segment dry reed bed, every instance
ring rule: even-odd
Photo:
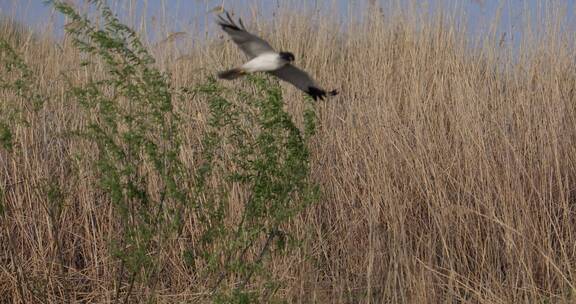
[[[511,303],[546,301],[569,303],[573,301],[576,281],[576,197],[576,117],[574,49],[568,34],[548,25],[547,38],[528,37],[513,56],[507,56],[506,43],[501,44],[497,36],[471,49],[470,37],[449,18],[421,16],[420,20],[399,11],[383,15],[376,9],[359,22],[348,24],[343,34],[332,30],[336,25],[329,17],[312,13],[304,17],[284,10],[275,25],[254,25],[279,48],[295,52],[297,64],[309,70],[323,85],[341,90],[340,96],[318,104],[319,132],[313,140],[313,176],[322,187],[322,200],[290,224],[298,236],[306,241],[296,254],[274,261],[273,275],[288,282],[281,294],[291,302],[341,302],[435,303],[440,302]],[[80,125],[78,105],[66,99],[63,74],[81,82],[91,76],[78,67],[79,55],[65,39],[57,48],[49,39],[30,40],[17,48],[35,70],[42,90],[53,97],[39,113],[30,117],[30,126],[18,130],[16,138],[20,153],[12,157],[2,151],[1,179],[6,191],[7,207],[0,237],[1,259],[12,256],[18,265],[0,264],[0,300],[19,299],[17,276],[23,277],[29,285],[24,302],[59,302],[66,293],[73,292],[77,299],[104,303],[114,298],[115,265],[107,246],[117,227],[112,208],[92,182],[90,172],[74,172],[74,153],[86,153],[88,147],[61,134]],[[217,37],[203,45],[197,43],[183,55],[171,42],[154,46],[161,66],[171,72],[175,85],[193,85],[219,69],[239,63],[242,57],[231,43]],[[161,301],[195,300],[205,289],[183,265],[178,241],[165,250],[165,274],[160,283]],[[189,100],[176,106],[188,118],[184,127],[187,148],[181,154],[192,171],[196,164],[191,152],[198,149],[206,114],[200,100]],[[64,186],[65,208],[59,224],[51,222],[43,182],[54,179]],[[286,106],[294,113],[301,113],[302,95],[291,87],[283,84]]]

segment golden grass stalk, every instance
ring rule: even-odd
[[[296,53],[296,64],[311,72],[322,85],[340,90],[340,96],[318,104],[319,130],[313,141],[313,176],[322,188],[322,200],[290,224],[304,242],[298,254],[279,259],[272,264],[274,276],[287,282],[280,294],[291,303],[427,303],[450,302],[495,303],[574,302],[576,278],[576,71],[573,30],[561,28],[557,7],[549,4],[546,16],[524,25],[522,41],[511,41],[495,31],[478,39],[468,36],[452,13],[418,14],[398,7],[382,9],[375,7],[350,22],[340,22],[320,11],[296,12],[280,8],[273,22],[251,23],[248,28],[270,40],[273,46]],[[93,185],[91,172],[82,172],[83,179],[73,179],[75,153],[88,150],[83,144],[61,136],[61,132],[83,124],[76,115],[78,106],[66,100],[64,74],[80,83],[94,76],[79,67],[80,56],[68,41],[39,36],[15,47],[35,72],[39,90],[51,97],[39,113],[28,115],[29,126],[16,129],[16,155],[0,151],[0,180],[6,199],[0,243],[0,301],[19,303],[43,302],[60,303],[66,293],[76,301],[109,302],[113,298],[115,277],[107,242],[115,232],[112,209]],[[220,34],[197,41],[204,33],[172,33],[151,47],[160,67],[171,73],[174,85],[191,85],[243,60],[235,46]],[[158,289],[163,303],[201,299],[207,287],[196,281],[180,259],[180,245],[177,239],[165,249],[166,260]],[[185,148],[180,156],[192,172],[198,165],[192,152],[199,148],[207,111],[198,99],[177,103],[178,111],[188,118],[184,126]],[[64,186],[64,209],[55,223],[40,185],[49,178]],[[286,108],[301,114],[303,94],[288,85],[283,85]],[[1,26],[0,38],[12,35],[13,27]],[[14,98],[0,91],[0,101]],[[137,290],[136,295],[146,297],[146,290]]]

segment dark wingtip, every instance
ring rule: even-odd
[[[242,30],[246,30],[246,27],[245,27],[241,18],[238,19],[241,29],[242,27]]]
[[[227,28],[238,31],[240,30],[237,26],[225,23],[219,23],[221,22],[217,23],[223,28],[221,29],[225,29]]]
[[[218,25],[219,25],[224,29],[228,28],[233,30],[242,31],[234,21],[228,11],[225,11],[225,15],[226,17],[225,19],[222,15],[218,15],[219,20],[217,21]]]
[[[317,101],[318,99],[323,100],[323,99],[326,95],[326,91],[323,90],[315,87],[309,87],[307,92],[306,93],[311,96],[314,101]]]
[[[327,96],[334,96],[338,94],[338,92],[337,90],[333,90],[329,92],[327,92],[324,90],[319,88],[313,87],[309,87],[307,92],[306,93],[311,96],[314,101],[317,101],[318,99],[323,100]]]

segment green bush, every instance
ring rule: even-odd
[[[317,188],[309,179],[309,153],[303,137],[288,113],[284,111],[280,88],[259,77],[249,77],[248,81],[257,91],[256,96],[245,92],[229,91],[221,87],[213,79],[197,89],[208,97],[210,108],[209,128],[204,141],[204,165],[198,170],[196,188],[197,194],[206,198],[197,207],[203,228],[202,247],[198,249],[209,263],[209,274],[220,273],[213,285],[216,290],[226,279],[231,283],[239,282],[236,289],[230,291],[229,296],[250,298],[251,294],[242,292],[256,273],[267,278],[266,270],[263,266],[265,257],[273,253],[282,253],[296,244],[285,226],[291,218],[315,201],[318,193]],[[248,193],[242,213],[234,216],[227,213],[232,187],[240,188]],[[315,117],[311,100],[308,100],[305,121],[306,134],[313,134]],[[272,279],[266,279],[263,288],[266,295],[272,295],[278,286]],[[238,96],[238,103],[231,102],[227,95]],[[231,298],[224,297],[228,301],[233,302]],[[226,225],[232,221],[233,226]]]
[[[290,252],[298,243],[290,233],[288,221],[317,199],[318,189],[310,180],[309,153],[305,140],[314,133],[315,117],[313,102],[307,98],[303,133],[297,128],[289,114],[285,111],[279,85],[256,75],[245,80],[249,90],[233,91],[220,86],[213,78],[193,88],[176,88],[171,85],[170,77],[155,67],[153,58],[132,29],[121,23],[103,0],[88,1],[99,14],[99,22],[80,14],[64,1],[46,1],[71,21],[65,29],[84,59],[81,65],[88,70],[104,66],[106,73],[102,77],[95,76],[80,85],[68,78],[68,98],[82,106],[84,126],[62,133],[74,136],[72,140],[86,142],[91,150],[79,157],[96,178],[102,197],[114,206],[118,234],[109,241],[112,256],[116,258],[116,300],[127,302],[137,288],[146,288],[148,301],[155,301],[161,270],[166,262],[162,258],[167,242],[185,239],[190,244],[182,252],[182,258],[198,282],[208,283],[210,290],[206,297],[215,302],[232,302],[241,303],[271,300],[281,285],[267,270],[268,260]],[[4,73],[14,73],[1,78],[1,89],[10,91],[21,100],[27,101],[25,106],[3,103],[0,124],[0,138],[3,148],[11,152],[15,141],[12,130],[20,113],[38,108],[45,100],[36,88],[31,70],[7,41],[0,40],[0,50]],[[174,109],[174,101],[189,101],[193,97],[208,102],[209,119],[202,147],[198,150],[203,164],[192,168],[186,167],[181,160],[182,137],[181,118]],[[55,206],[50,215],[58,219],[66,195],[55,183],[49,183],[43,190]],[[230,212],[229,207],[234,193],[243,193],[241,213]],[[193,231],[184,231],[183,217],[194,218]],[[63,264],[61,276],[67,273]]]
[[[0,90],[5,93],[11,94],[14,98],[8,100],[4,100],[0,105],[0,147],[11,152],[14,147],[13,136],[13,130],[15,126],[19,124],[26,125],[28,124],[24,116],[24,112],[34,112],[38,111],[44,102],[44,98],[33,85],[37,84],[32,71],[26,64],[7,39],[9,37],[0,37],[0,64],[3,77],[0,77]]]

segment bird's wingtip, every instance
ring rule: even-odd
[[[233,19],[228,11],[224,9],[218,16],[218,20],[216,20],[216,23],[221,26],[224,30],[228,28],[229,29],[236,31],[241,31],[244,27],[242,23],[241,19],[239,19],[240,25],[241,23],[242,28],[239,27]]]
[[[326,94],[327,93],[323,90],[315,87],[309,87],[306,93],[311,96],[311,98],[315,101],[319,100],[317,99],[323,100],[323,99]]]
[[[325,90],[315,87],[309,87],[306,93],[311,96],[311,98],[315,101],[320,100],[324,100],[325,97],[330,96],[334,96],[338,94],[339,93],[337,90],[333,90],[329,92],[326,92]]]

